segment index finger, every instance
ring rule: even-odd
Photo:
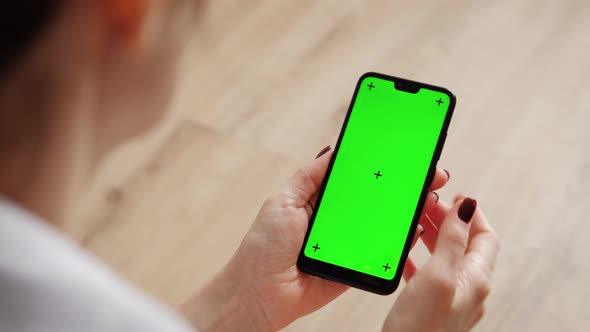
[[[296,172],[281,189],[288,193],[292,201],[291,203],[298,208],[306,206],[311,199],[319,190],[323,180],[333,152],[331,147],[326,147],[319,156],[305,166],[296,171]]]

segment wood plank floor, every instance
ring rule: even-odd
[[[447,201],[460,190],[477,198],[501,237],[502,247],[486,317],[477,331],[589,331],[590,267],[590,221],[587,213],[590,203],[590,4],[587,0],[539,1],[393,1],[387,0],[345,1],[210,1],[199,21],[182,66],[177,95],[165,120],[154,132],[117,150],[105,164],[76,216],[83,222],[70,229],[86,246],[134,282],[173,306],[177,305],[215,273],[232,254],[264,200],[289,174],[312,158],[324,146],[335,142],[357,78],[366,71],[377,71],[448,87],[458,96],[458,103],[440,164],[452,171],[452,182],[440,193]],[[286,331],[377,331],[396,296],[382,297],[352,290],[333,303],[288,327]],[[422,263],[427,256],[423,247],[418,247],[412,255]]]

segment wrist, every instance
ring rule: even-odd
[[[256,297],[241,286],[239,282],[230,278],[231,274],[226,267],[223,271],[191,298],[186,303],[183,307],[182,312],[187,319],[201,332],[218,331],[273,331],[272,325],[268,320],[262,307]]]

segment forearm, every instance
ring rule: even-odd
[[[182,309],[184,315],[198,331],[202,332],[219,331],[272,331],[272,329],[254,296],[240,289],[238,285],[226,277],[228,271],[224,271],[217,276],[195,295],[186,302]]]

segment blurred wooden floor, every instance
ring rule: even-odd
[[[487,314],[477,331],[590,331],[590,262],[589,221],[590,191],[590,2],[583,0],[545,1],[345,1],[231,1],[211,1],[200,21],[184,63],[177,96],[165,120],[154,133],[120,148],[103,166],[93,189],[83,201],[79,214],[84,223],[70,229],[92,250],[137,284],[175,306],[213,275],[229,258],[249,226],[264,198],[298,167],[312,158],[322,147],[335,142],[357,78],[366,71],[378,71],[444,86],[454,91],[459,100],[440,164],[452,171],[452,180],[441,195],[448,200],[459,190],[477,197],[501,237],[502,247]],[[286,331],[377,331],[396,296],[384,297],[351,290],[332,304],[290,326]],[[423,246],[412,254],[420,262],[426,258]]]

